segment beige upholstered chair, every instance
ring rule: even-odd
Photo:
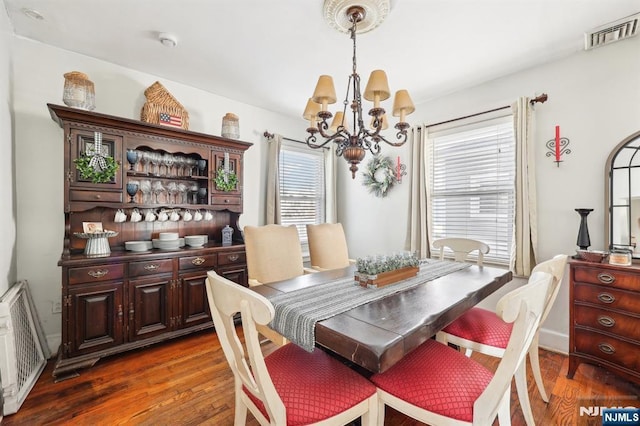
[[[311,268],[319,271],[326,270],[343,268],[349,266],[353,261],[349,259],[347,245],[343,227],[340,223],[324,223],[315,225],[311,224],[306,225],[309,247],[310,260]]]
[[[300,424],[335,425],[346,424],[362,416],[362,425],[372,426],[376,424],[377,406],[377,396],[376,387],[362,376],[320,350],[308,352],[294,344],[287,344],[266,357],[261,352],[256,325],[265,325],[271,321],[274,315],[273,305],[262,296],[210,271],[206,283],[206,290],[217,336],[234,377],[235,401],[234,425],[239,426],[246,423],[248,409],[261,425],[283,425]],[[237,313],[241,314],[244,339],[238,336],[233,316]]]
[[[250,287],[296,277],[304,274],[303,262],[300,241],[296,226],[266,225],[264,226],[245,226],[243,230],[248,272],[248,281]],[[261,334],[279,346],[286,344],[287,340],[280,334],[265,325],[258,325],[258,329]]]
[[[442,343],[451,343],[466,349],[467,356],[471,355],[472,351],[477,351],[494,357],[503,357],[512,332],[512,325],[504,321],[495,313],[475,306],[438,333],[436,339]],[[558,255],[553,258],[539,264],[533,269],[532,274],[539,272],[545,272],[551,274],[553,278],[549,295],[546,300],[540,323],[537,328],[528,350],[532,371],[540,394],[545,402],[550,401],[545,390],[540,368],[538,351],[539,329],[551,310],[559,290],[566,269],[567,255]],[[526,376],[523,362],[522,377],[516,377],[516,383],[518,387],[518,393],[525,417],[530,422],[534,422],[530,407],[526,383]]]
[[[454,252],[454,260],[461,262],[465,261],[470,253],[474,251],[478,251],[477,265],[482,266],[484,258],[484,254],[488,253],[490,249],[488,245],[480,241],[464,238],[444,238],[433,241],[432,245],[434,248],[439,249],[439,256],[441,260],[444,259],[445,248],[448,248]]]
[[[472,359],[453,349],[434,340],[428,340],[383,373],[373,375],[371,379],[378,388],[379,401],[378,424],[382,425],[386,405],[428,424],[435,425],[492,425],[497,415],[500,425],[510,425],[510,388],[513,375],[520,376],[516,371],[524,369],[524,359],[534,337],[544,309],[553,276],[545,272],[536,272],[530,277],[529,284],[516,289],[499,299],[497,312],[502,321],[514,323],[508,345],[495,373],[488,370]]]

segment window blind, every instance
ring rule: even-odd
[[[280,153],[279,164],[280,183],[279,187],[280,195],[281,225],[296,225],[302,245],[303,254],[308,252],[308,242],[306,230],[306,224],[316,224],[325,222],[325,187],[323,150],[312,150],[302,145],[298,146],[294,143],[287,143],[283,141]]]
[[[429,135],[431,166],[430,187],[432,239],[456,237],[470,238],[482,241],[490,246],[490,251],[485,260],[492,263],[508,265],[510,260],[513,237],[515,209],[515,142],[511,115],[432,133]]]

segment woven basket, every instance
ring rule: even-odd
[[[141,121],[147,122],[153,124],[160,124],[159,117],[160,112],[180,117],[182,120],[181,127],[188,130],[189,124],[189,114],[184,108],[167,90],[160,82],[157,81],[144,91],[147,100],[141,111]]]

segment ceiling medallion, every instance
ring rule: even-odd
[[[351,29],[352,25],[347,12],[352,6],[358,6],[364,8],[364,19],[357,24],[357,33],[361,34],[372,30],[381,24],[390,12],[390,0],[325,0],[323,8],[324,20],[333,28],[344,33],[349,33]]]

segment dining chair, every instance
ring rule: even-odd
[[[432,246],[437,249],[439,249],[439,256],[440,260],[443,260],[445,256],[445,247],[453,251],[455,261],[462,262],[466,260],[470,253],[477,251],[477,265],[482,266],[485,254],[489,253],[490,247],[484,242],[472,239],[464,238],[443,238],[432,241]]]
[[[225,356],[234,376],[235,404],[234,426],[245,425],[248,409],[261,425],[299,425],[306,424],[329,425],[346,424],[362,416],[362,425],[375,425],[377,421],[377,388],[369,381],[319,349],[309,352],[293,344],[287,344],[265,357],[261,351],[256,324],[267,325],[274,317],[274,306],[264,297],[209,270],[206,282],[207,296],[216,332]],[[234,321],[234,316],[240,312],[244,338],[239,337]]]
[[[378,421],[381,426],[386,405],[418,420],[433,425],[492,425],[497,415],[501,426],[510,425],[510,393],[511,379],[521,367],[542,315],[553,277],[547,272],[536,272],[530,276],[529,284],[511,291],[501,298],[497,306],[498,314],[502,320],[513,324],[508,346],[494,374],[479,363],[450,347],[432,339],[428,340],[383,373],[374,374],[370,379],[378,388]]]
[[[248,273],[248,283],[250,287],[297,277],[305,273],[298,231],[295,225],[287,226],[270,224],[263,226],[245,226],[243,230]],[[258,325],[259,333],[276,344],[282,346],[287,343],[287,339],[266,325]]]
[[[309,248],[310,260],[311,268],[319,271],[343,268],[355,262],[349,258],[346,239],[343,227],[341,223],[323,223],[321,224],[307,224],[306,226]]]

